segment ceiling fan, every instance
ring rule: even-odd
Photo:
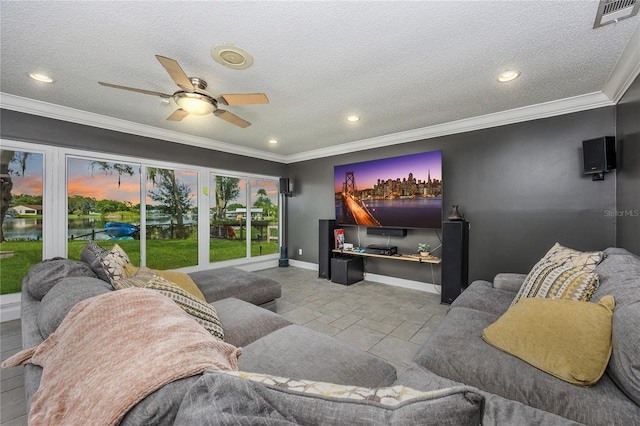
[[[188,77],[176,61],[156,54],[158,60],[174,81],[181,89],[171,95],[164,93],[134,88],[102,82],[98,82],[101,85],[151,95],[158,96],[164,99],[173,99],[179,108],[166,119],[172,121],[180,121],[190,114],[199,115],[205,115],[211,113],[220,118],[242,128],[249,127],[251,123],[226,110],[219,109],[217,105],[236,105],[265,104],[269,102],[267,96],[262,93],[232,94],[226,94],[215,97],[206,91],[207,82],[202,79],[194,77]]]

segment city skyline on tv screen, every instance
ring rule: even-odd
[[[334,166],[334,186],[336,219],[338,224],[350,225],[413,228],[440,228],[442,220],[442,150]]]

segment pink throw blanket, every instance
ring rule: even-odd
[[[174,380],[202,373],[206,369],[237,370],[237,359],[242,350],[217,339],[166,296],[149,289],[131,288],[97,296],[79,303],[70,312],[56,331],[37,347],[22,351],[2,363],[2,368],[30,363],[44,367],[41,382],[32,400],[29,425],[82,425],[91,424],[110,425],[117,424],[132,407],[149,394]]]

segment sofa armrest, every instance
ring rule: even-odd
[[[495,276],[493,283],[494,288],[508,291],[517,292],[520,288],[527,276],[526,274],[512,273],[500,273]]]

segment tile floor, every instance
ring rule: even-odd
[[[407,366],[418,349],[424,344],[431,333],[447,313],[448,305],[440,305],[440,295],[420,291],[371,282],[366,280],[347,286],[333,283],[327,279],[318,278],[317,272],[293,267],[268,269],[257,272],[281,282],[282,288],[282,296],[277,302],[277,312],[294,323],[308,327],[334,337],[386,360],[400,370]]]
[[[316,276],[318,272],[289,266],[285,268],[272,268],[256,272],[272,278],[282,283],[282,296],[277,302],[277,312],[292,322],[327,334],[388,361],[400,371],[406,366],[447,312],[448,306],[440,304],[440,295],[365,281],[347,287]],[[22,366],[1,371],[0,425],[26,425],[26,412],[22,371]],[[2,323],[2,361],[21,349],[20,320]]]

